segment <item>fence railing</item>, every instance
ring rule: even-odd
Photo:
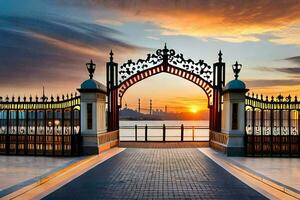
[[[294,100],[289,96],[285,98],[280,95],[276,98],[272,97],[270,99],[256,96],[246,96],[246,130],[245,140],[246,150],[246,155],[251,156],[287,156],[294,157],[300,156],[300,101],[299,103],[296,96]]]
[[[143,142],[154,141],[166,142],[173,141],[179,141],[183,142],[187,141],[191,142],[192,141],[208,141],[209,139],[208,126],[183,126],[185,125],[177,126],[168,126],[164,125],[160,126],[147,126],[149,125],[141,126],[136,125],[134,126],[120,126],[120,141],[130,141],[134,142],[139,141]]]
[[[65,156],[78,155],[80,152],[80,96],[71,96],[71,98],[68,97],[54,100],[53,96],[48,102],[47,97],[43,97],[40,102],[38,97],[35,102],[31,97],[26,102],[26,98],[22,99],[18,98],[15,102],[13,97],[10,102],[8,98],[4,101],[0,102],[0,154],[11,155],[34,155],[57,156]]]

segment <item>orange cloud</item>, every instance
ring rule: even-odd
[[[216,0],[208,0],[202,1],[198,0],[188,1],[181,0],[175,1],[167,0],[162,2],[158,0],[146,1],[134,1],[130,0],[118,1],[92,0],[88,3],[94,7],[98,5],[114,10],[121,14],[120,20],[125,21],[144,21],[151,22],[157,25],[161,28],[161,34],[166,35],[186,35],[204,38],[214,38],[230,42],[259,41],[258,35],[263,34],[272,34],[274,31],[276,36],[281,38],[273,41],[279,43],[295,43],[300,44],[299,40],[290,40],[285,38],[290,38],[288,31],[291,26],[300,25],[300,1],[296,0],[279,1],[269,0],[260,1],[246,0],[242,1]],[[298,28],[293,35],[300,33]]]
[[[272,34],[276,37],[275,38],[270,40],[272,42],[280,44],[293,44],[300,45],[300,40],[299,36],[300,32],[300,25],[298,26],[292,26],[287,29],[282,30],[274,33]]]

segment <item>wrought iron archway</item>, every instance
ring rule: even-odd
[[[183,54],[178,54],[172,49],[168,49],[166,44],[163,49],[159,49],[153,54],[148,54],[146,59],[140,59],[135,62],[131,60],[121,65],[119,70],[118,64],[113,61],[113,51],[110,52],[110,60],[107,64],[107,82],[108,104],[108,131],[119,130],[119,110],[121,107],[122,98],[127,89],[136,83],[154,75],[164,72],[178,76],[192,82],[204,90],[208,98],[208,105],[210,109],[210,129],[216,131],[220,131],[221,127],[221,94],[225,81],[225,64],[222,60],[221,50],[218,55],[218,62],[213,64],[213,68],[202,60],[196,62],[191,59],[185,59]]]

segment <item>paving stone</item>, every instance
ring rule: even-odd
[[[48,200],[53,199],[267,199],[260,194],[237,179],[196,149],[126,149],[126,150],[92,169],[44,198]]]

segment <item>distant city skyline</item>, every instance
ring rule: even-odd
[[[145,114],[149,114],[151,109],[153,113],[154,112],[158,112],[173,113],[177,113],[186,112],[195,113],[205,111],[207,111],[207,101],[206,99],[200,100],[200,101],[193,104],[190,103],[181,105],[180,104],[170,105],[167,104],[163,105],[160,101],[156,102],[152,98],[148,99],[142,99],[138,98],[137,100],[136,98],[136,103],[131,103],[129,104],[125,102],[124,101],[122,109],[126,108],[134,110]],[[205,103],[202,102],[205,101]],[[140,106],[139,104],[140,101]]]

